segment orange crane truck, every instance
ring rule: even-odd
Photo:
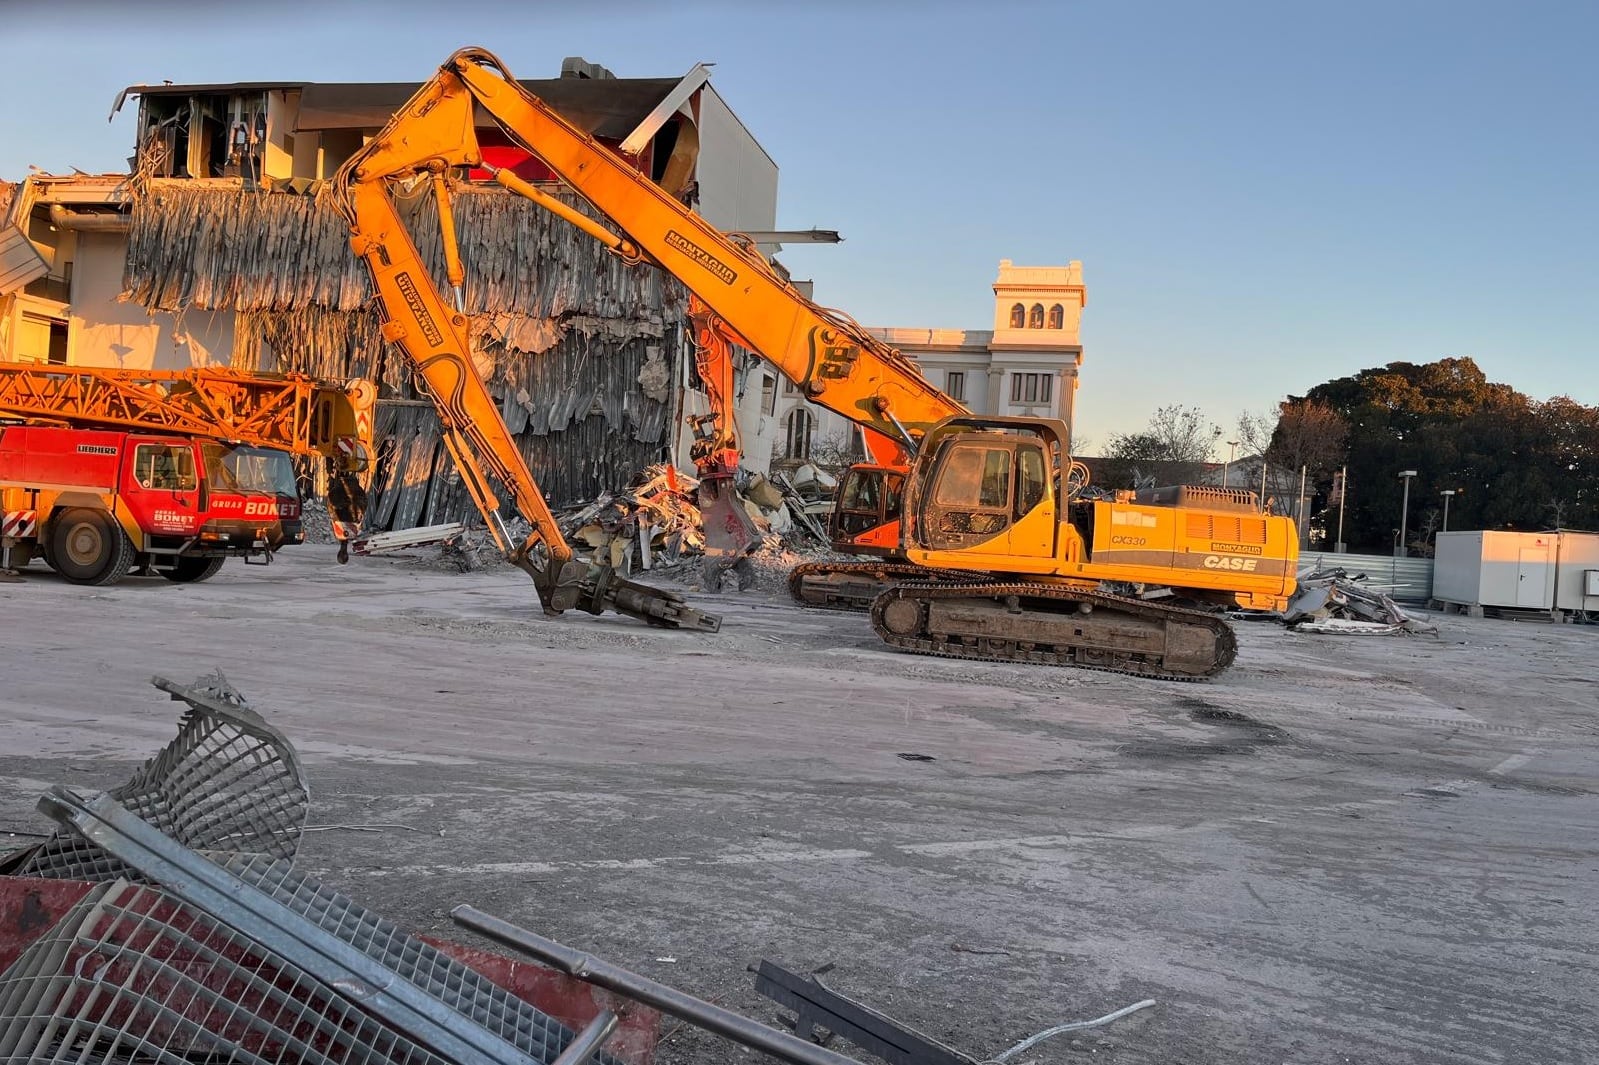
[[[335,490],[334,533],[342,543],[357,532],[371,468],[373,386],[366,380],[334,385],[300,375],[250,374],[224,369],[152,372],[0,362],[0,568],[16,569],[38,556],[73,584],[113,585],[137,566],[179,583],[207,580],[231,557],[267,561],[279,547],[303,542],[301,503],[293,456],[320,456],[328,460]]]

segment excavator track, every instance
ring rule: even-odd
[[[904,562],[857,560],[845,562],[811,562],[794,567],[789,573],[788,586],[792,598],[802,606],[867,613],[875,599],[902,580],[925,582],[957,581],[970,582],[975,574],[971,571],[931,568]]]
[[[915,582],[897,584],[877,597],[870,608],[873,627],[889,646],[921,654],[987,661],[1073,666],[1173,681],[1197,681],[1211,678],[1226,670],[1237,656],[1236,634],[1222,617],[1198,611],[1164,606],[1109,594],[1041,583]]]

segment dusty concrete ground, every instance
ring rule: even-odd
[[[448,908],[464,901],[770,1022],[778,1011],[753,993],[745,965],[767,956],[804,971],[833,962],[832,982],[981,1059],[1058,1022],[1094,1017],[1147,997],[1159,1004],[1104,1028],[1047,1042],[1017,1060],[1146,1063],[1575,1063],[1599,1060],[1599,630],[1446,617],[1439,640],[1295,636],[1269,624],[1243,624],[1238,665],[1213,684],[1173,685],[1071,670],[976,665],[881,650],[862,617],[800,610],[764,594],[702,597],[727,618],[719,636],[661,632],[620,618],[540,617],[525,577],[507,568],[469,574],[370,558],[339,568],[327,548],[303,547],[266,569],[230,563],[211,584],[181,588],[153,578],[102,590],[73,587],[35,566],[25,584],[0,585],[10,635],[0,646],[0,828],[39,829],[33,801],[49,783],[112,786],[171,737],[176,708],[146,683],[152,673],[186,681],[217,666],[299,746],[311,773],[316,826],[301,853],[301,867],[418,931],[449,932]],[[669,1064],[744,1057],[691,1030],[674,1031],[662,1051]]]

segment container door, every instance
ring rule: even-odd
[[[1515,607],[1536,608],[1550,607],[1546,594],[1547,573],[1549,564],[1547,547],[1524,547],[1519,550],[1518,563],[1518,576]]]

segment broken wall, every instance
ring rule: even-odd
[[[525,199],[495,187],[462,187],[452,199],[466,275],[466,307],[478,351],[494,364],[488,383],[545,496],[556,506],[582,501],[630,479],[668,452],[671,389],[683,351],[681,322],[687,296],[676,281],[650,267],[628,267],[591,238]],[[347,225],[330,204],[325,186],[308,195],[203,187],[184,181],[154,181],[134,203],[123,282],[128,298],[149,312],[231,311],[236,315],[231,363],[240,369],[297,370],[326,378],[370,377],[379,383],[379,463],[371,509],[374,530],[467,519],[476,513],[440,442],[437,418],[415,389],[408,360],[382,340],[367,270],[349,249]],[[430,188],[423,189],[397,206],[440,291],[448,291],[437,213]],[[592,215],[574,196],[562,197]]]

